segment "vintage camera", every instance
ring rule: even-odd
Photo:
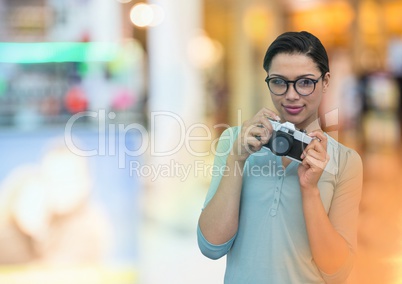
[[[302,153],[307,146],[313,139],[304,132],[295,129],[294,123],[286,122],[282,124],[276,121],[270,119],[273,128],[273,132],[271,137],[267,144],[262,146],[269,149],[273,153],[278,156],[285,156],[300,163],[302,161],[300,157]]]

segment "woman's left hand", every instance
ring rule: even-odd
[[[310,133],[308,135],[314,139],[310,143],[304,150],[301,157],[302,158],[302,162],[298,169],[299,180],[300,184],[302,190],[306,190],[317,187],[317,184],[329,160],[329,156],[327,152],[327,137],[321,130],[317,130]]]

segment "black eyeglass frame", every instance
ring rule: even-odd
[[[300,96],[308,96],[312,94],[315,91],[316,85],[319,81],[319,80],[323,78],[324,74],[323,74],[318,78],[317,79],[307,78],[303,77],[296,80],[286,80],[280,77],[270,77],[272,78],[266,77],[265,81],[271,93],[272,93],[277,96],[282,96],[286,94],[289,88],[289,84],[292,83],[295,90]],[[313,82],[314,84],[313,90],[308,94],[303,94],[299,93],[296,87],[295,87],[297,82],[301,80],[309,80]],[[274,79],[279,79],[283,80],[286,84],[286,90],[281,94],[277,94],[270,89],[269,82]]]

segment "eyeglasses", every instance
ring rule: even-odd
[[[317,82],[323,77],[323,73],[317,80],[308,78],[300,78],[296,80],[292,81],[283,79],[279,77],[275,77],[267,78],[265,80],[267,84],[270,91],[275,95],[280,96],[284,95],[287,91],[289,87],[289,83],[292,83],[296,92],[302,96],[307,96],[313,93],[315,89]]]

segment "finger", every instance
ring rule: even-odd
[[[279,121],[281,120],[277,113],[276,113],[271,110],[267,108],[263,108],[261,111],[263,115],[267,118],[271,118],[271,119]]]
[[[326,166],[328,161],[326,159],[322,160],[321,159],[317,159],[311,155],[307,155],[303,161],[305,163],[309,166],[308,167],[320,170],[324,170]]]
[[[267,143],[270,137],[270,131],[264,127],[263,127],[259,125],[252,125],[245,131],[244,136],[247,137],[254,137],[258,140],[265,144],[266,143]]]
[[[262,148],[262,143],[255,137],[248,137],[246,140],[247,149],[250,153],[258,151]]]
[[[265,114],[262,114],[262,116],[260,118],[261,123],[265,126],[264,127],[270,130],[271,133],[273,129],[273,128],[272,124],[274,120],[275,121],[279,123],[280,122],[280,118],[278,117],[274,118],[276,117],[269,116]]]
[[[280,120],[279,116],[274,112],[266,108],[262,108],[253,118],[249,120],[244,122],[242,126],[242,133],[246,136],[251,133],[253,127],[265,128],[266,130],[266,135],[258,135],[262,137],[266,136],[270,137],[272,132],[273,132],[273,128],[268,118],[270,118],[274,120]],[[253,132],[253,133],[257,135],[258,134]],[[265,139],[260,139],[263,140]]]
[[[272,128],[268,118],[272,119],[273,120],[280,120],[280,118],[276,113],[271,110],[266,108],[262,108],[253,118],[245,123],[244,126],[249,125],[255,125],[259,124],[272,131]]]
[[[260,128],[259,130],[255,130],[254,133],[257,134],[253,136],[257,137],[258,136],[261,138],[265,141],[265,139],[267,143],[271,135],[269,134],[273,132],[272,126],[271,125],[265,126],[261,123],[259,124],[257,124],[256,127]]]
[[[253,137],[259,141],[263,145],[267,143],[268,143],[269,139],[267,135],[263,134],[255,134],[257,135],[252,135],[252,137]]]
[[[324,142],[320,140],[318,140],[319,138],[317,139],[313,139],[310,143],[307,148],[308,148],[307,150],[311,149],[315,150],[319,152],[325,152],[326,150],[326,144],[322,143]]]
[[[309,157],[308,156],[321,161],[325,161],[326,159],[325,154],[319,152],[314,149],[310,149],[306,151],[305,152],[305,157]]]
[[[319,130],[315,130],[317,131],[314,131],[308,134],[311,137],[315,140],[325,145],[326,147],[327,141],[328,140],[326,135],[321,131]]]
[[[326,136],[322,130],[316,129],[318,130],[315,130],[309,133],[308,135],[312,137],[318,137],[322,140],[326,139]]]
[[[269,119],[273,120],[280,121],[280,117],[274,112],[269,109],[265,108],[263,108],[254,116],[253,121],[253,123],[256,123],[264,125],[265,128],[271,129],[271,125],[270,124]]]
[[[325,157],[326,153],[326,149],[323,144],[322,144],[317,140],[312,140],[303,151],[301,157],[301,159],[304,159],[308,154],[312,155],[317,158],[319,158],[319,156]]]
[[[301,164],[302,166],[306,168],[310,168],[310,166],[307,159],[303,158]]]
[[[251,124],[258,127],[262,128],[266,128],[267,129],[271,132],[272,132],[272,126],[269,120],[264,114],[260,113],[261,114],[256,115],[252,120]]]

